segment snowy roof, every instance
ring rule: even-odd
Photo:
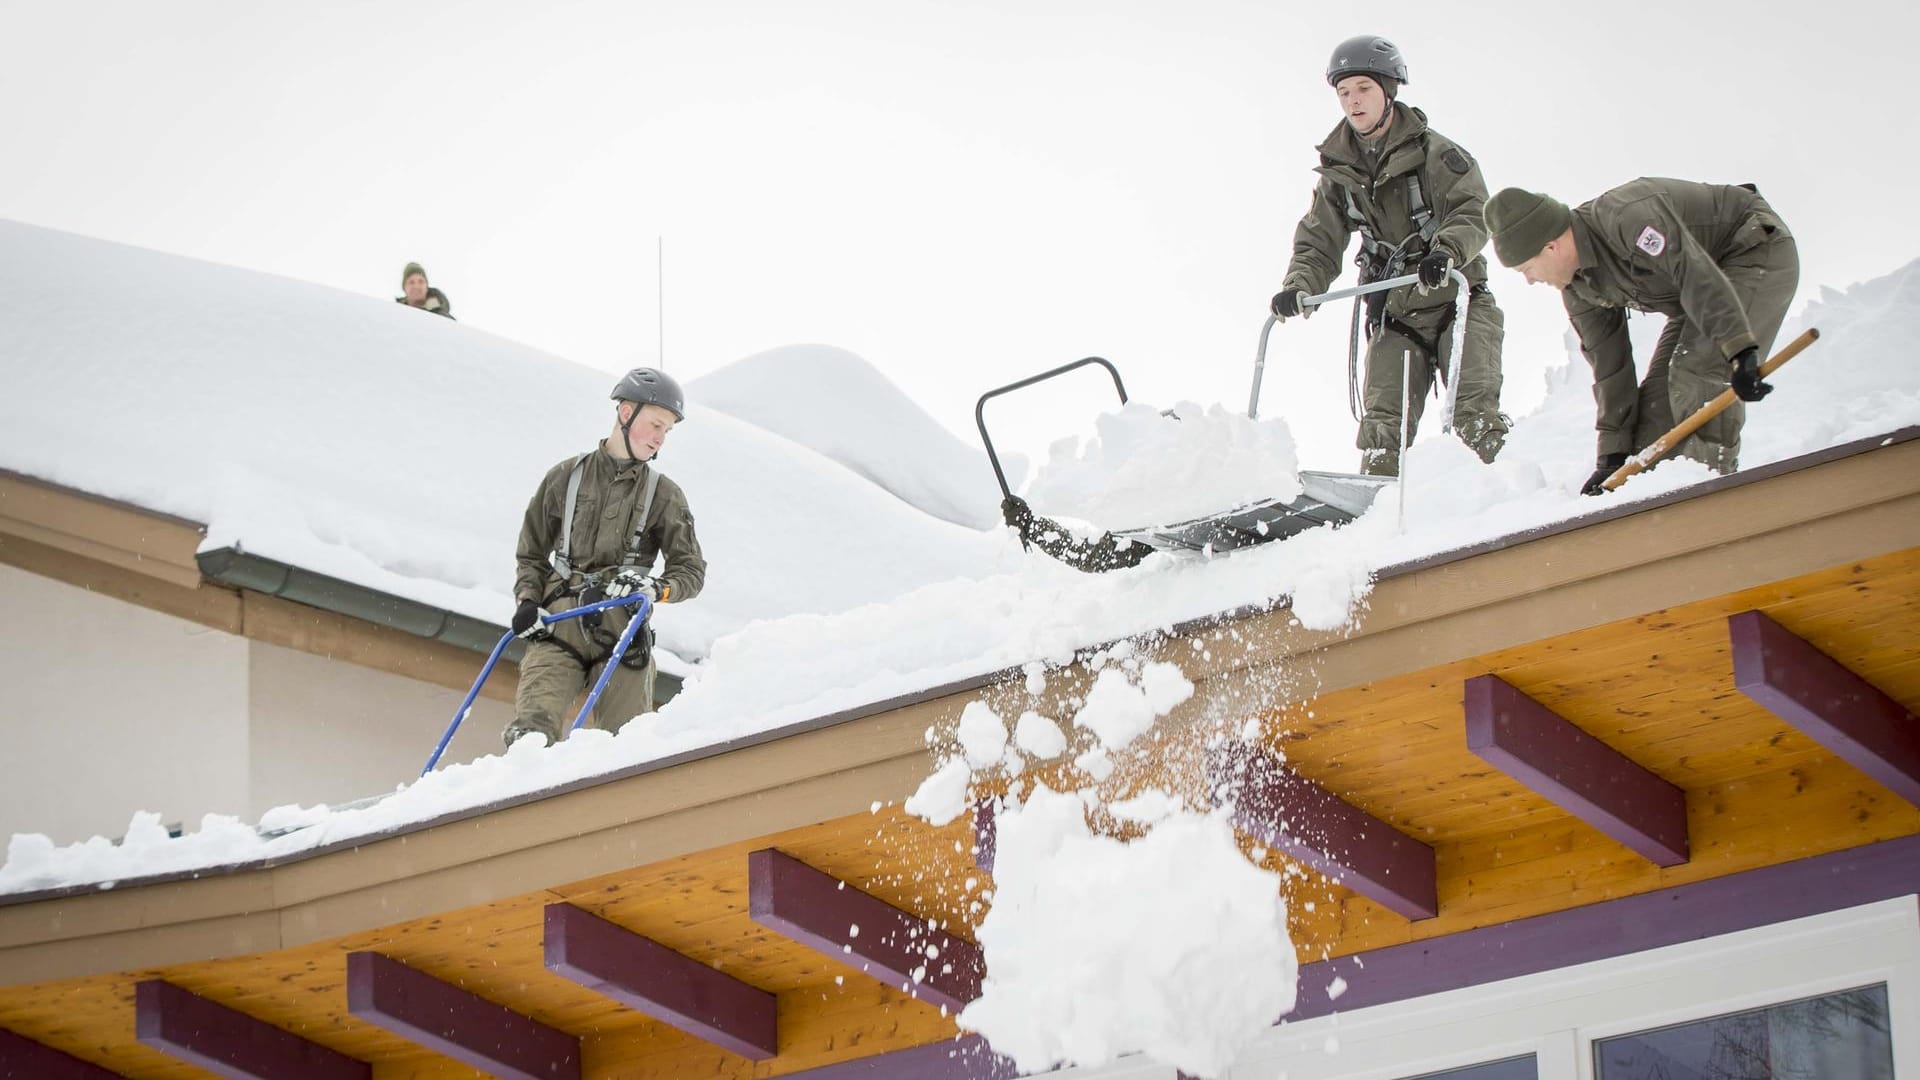
[[[0,355],[8,391],[0,400],[0,467],[207,525],[206,550],[231,547],[503,626],[510,612],[514,546],[527,498],[551,464],[592,447],[609,427],[611,376],[417,310],[313,285],[0,220]],[[996,518],[997,496],[989,471],[862,359],[835,348],[805,346],[764,353],[690,384],[690,416],[669,441],[661,466],[688,490],[712,570],[705,595],[658,616],[662,647],[692,660],[754,619],[848,610],[989,565],[1000,542],[951,521]],[[800,386],[832,387],[838,409],[825,416],[809,407]],[[790,419],[801,404],[826,454],[804,445],[809,428]]]
[[[20,891],[281,856],[583,781],[1033,662],[1064,662],[1085,646],[1281,601],[1308,627],[1343,626],[1382,570],[1708,482],[1703,466],[1671,461],[1598,502],[1572,494],[1592,466],[1592,402],[1583,362],[1558,368],[1546,404],[1518,422],[1500,461],[1485,467],[1459,442],[1430,432],[1406,457],[1407,485],[1390,488],[1359,521],[1224,558],[1156,555],[1134,571],[1088,577],[1021,550],[1007,532],[974,532],[920,513],[824,456],[751,423],[695,406],[663,464],[689,489],[713,563],[709,596],[662,614],[662,640],[704,660],[678,698],[647,723],[450,768],[365,811],[275,810],[263,824],[304,827],[271,840],[227,818],[180,839],[126,850],[16,838],[0,876],[0,891]],[[0,465],[210,523],[209,544],[231,543],[338,576],[499,620],[516,518],[539,472],[604,429],[604,376],[391,304],[11,225],[0,240],[0,352],[30,391],[0,403]],[[1920,375],[1909,346],[1920,326],[1920,264],[1814,305],[1825,338],[1816,351],[1775,377],[1781,391],[1749,419],[1744,463],[1750,467],[1920,423]],[[77,298],[98,291],[141,315],[134,329]],[[94,445],[96,429],[134,436],[128,461]],[[126,379],[127,369],[163,364],[189,377],[169,383]],[[116,425],[91,426],[103,401]],[[847,457],[879,442],[835,446]]]

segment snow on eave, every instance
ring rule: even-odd
[[[542,790],[517,795],[275,857],[124,879],[110,884],[89,883],[0,896],[0,908],[41,901],[277,867],[514,808],[801,735],[879,717],[917,704],[975,692],[1022,675],[1020,667],[1007,667],[628,766]],[[1635,502],[1615,504],[1593,512],[1382,568],[1377,579],[1408,577],[1485,554],[1565,535],[1650,511],[1676,506],[1706,496],[1767,482],[1805,470],[1920,439],[1920,426],[1907,426],[1885,434],[1849,442],[1659,494]],[[1224,625],[1287,610],[1284,606],[1242,606],[1177,623],[1167,629],[1170,637],[1189,637]],[[1117,644],[1111,640],[1082,648],[1083,656]]]

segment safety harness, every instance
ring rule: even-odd
[[[1361,247],[1355,259],[1362,284],[1403,275],[1410,260],[1430,252],[1432,240],[1442,223],[1427,203],[1419,171],[1407,173],[1409,208],[1414,230],[1398,244],[1390,244],[1374,235],[1370,220],[1361,211],[1352,188],[1343,185],[1345,208],[1351,230],[1361,236]],[[1457,314],[1456,305],[1448,305],[1431,338],[1385,312],[1388,292],[1370,294],[1365,300],[1367,337],[1369,341],[1384,327],[1408,338],[1437,364],[1439,356],[1438,345],[1448,333]],[[1350,372],[1350,382],[1354,382],[1355,372]]]
[[[629,536],[620,565],[587,574],[575,571],[572,560],[572,526],[585,464],[590,453],[577,456],[570,471],[566,489],[559,541],[548,560],[562,582],[546,600],[549,604],[563,596],[577,593],[583,606],[604,598],[604,587],[621,571],[640,566],[648,519],[662,473],[656,467],[648,465],[632,532]],[[608,658],[618,636],[604,627],[601,613],[593,613],[579,619],[589,639],[603,648],[602,655],[590,659],[556,636],[550,639],[588,669]],[[637,670],[647,667],[655,637],[650,618],[621,659],[621,666]]]

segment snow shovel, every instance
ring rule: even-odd
[[[1645,471],[1712,419],[1731,406],[1736,399],[1734,391],[1729,388],[1704,404],[1690,416],[1638,454],[1632,456],[1603,482],[1602,487],[1608,491],[1616,490],[1631,477]],[[1819,336],[1818,328],[1810,328],[1777,352],[1759,368],[1761,378],[1771,374],[1816,341]]]
[[[1353,323],[1350,329],[1349,386],[1350,408],[1354,408],[1356,422],[1360,419],[1354,385],[1359,343],[1359,323],[1363,297],[1418,283],[1420,275],[1413,273],[1302,298],[1302,310],[1350,297],[1355,299]],[[1464,348],[1465,310],[1471,286],[1461,271],[1455,267],[1448,272],[1457,285],[1459,306],[1454,323],[1454,346],[1445,380],[1447,391],[1444,403],[1443,432],[1451,432],[1458,391],[1459,366]],[[1263,374],[1270,335],[1279,318],[1269,314],[1260,334],[1247,416],[1256,420]]]
[[[1020,528],[1023,544],[1037,546],[1056,559],[1088,573],[1133,567],[1155,550],[1227,551],[1282,539],[1321,525],[1346,523],[1365,511],[1387,479],[1303,470],[1300,474],[1303,494],[1292,500],[1269,499],[1189,520],[1115,530],[1089,540],[1078,539],[1057,523],[1034,514],[1012,493],[985,422],[984,407],[994,398],[1093,364],[1105,368],[1123,405],[1129,400],[1115,365],[1102,357],[1087,357],[986,392],[976,404],[976,422],[1005,501],[1009,524]]]
[[[635,593],[628,596],[600,601],[555,614],[539,616],[542,625],[547,626],[617,607],[640,605],[617,641],[592,689],[572,725],[572,729],[578,729],[584,724],[631,643],[638,629],[650,616],[651,600],[643,593]],[[432,772],[470,710],[482,687],[508,647],[517,635],[509,630],[500,638],[421,772],[422,776]]]

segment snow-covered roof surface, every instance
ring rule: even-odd
[[[420,311],[323,287],[0,220],[0,352],[8,391],[0,400],[0,467],[207,525],[206,549],[231,547],[504,626],[510,613],[514,547],[526,501],[553,463],[588,449],[610,428],[614,377]],[[941,477],[901,496],[924,495],[937,513],[960,518],[970,480],[974,515],[997,515],[997,493],[983,464],[956,476],[964,447],[860,358],[836,349],[802,346],[751,357],[743,376],[765,387],[764,404],[784,404],[787,383],[836,385],[846,407],[819,420],[825,455],[755,422],[751,395],[716,395],[733,413],[706,407],[700,388],[724,389],[738,377],[729,368],[692,384],[688,420],[671,435],[660,465],[688,491],[713,574],[702,598],[664,610],[657,619],[663,649],[696,661],[720,638],[757,619],[847,610],[991,564],[1000,541],[941,519],[864,479],[863,474]]]
[[[1431,431],[1406,457],[1406,497],[1390,487],[1359,521],[1223,558],[1155,555],[1135,570],[1089,577],[1022,550],[1009,532],[971,532],[921,513],[822,455],[743,420],[695,406],[662,463],[688,489],[713,566],[709,596],[661,614],[662,640],[703,661],[662,713],[617,735],[585,731],[557,747],[516,749],[437,772],[371,807],[343,810],[280,808],[255,826],[211,814],[198,831],[168,840],[156,814],[138,815],[119,846],[102,839],[58,849],[42,836],[15,836],[0,872],[0,892],[22,892],[283,857],[617,772],[848,709],[1038,661],[1067,662],[1079,648],[1280,599],[1309,627],[1341,626],[1380,570],[1708,481],[1704,466],[1674,460],[1599,501],[1572,494],[1592,468],[1592,404],[1585,362],[1563,365],[1542,408],[1519,421],[1499,462],[1484,466],[1461,443]],[[604,376],[409,310],[293,283],[19,226],[0,226],[0,353],[19,392],[0,403],[0,466],[210,523],[209,544],[243,543],[248,550],[479,616],[501,619],[513,537],[527,493],[546,466],[589,443],[606,427]],[[1781,335],[1818,322],[1825,335],[1816,352],[1776,375],[1780,393],[1750,414],[1743,463],[1751,467],[1920,422],[1920,370],[1910,345],[1920,327],[1920,263],[1886,278],[1824,297]],[[183,377],[167,383],[144,375],[162,363]],[[1181,421],[1201,439],[1204,417]]]

